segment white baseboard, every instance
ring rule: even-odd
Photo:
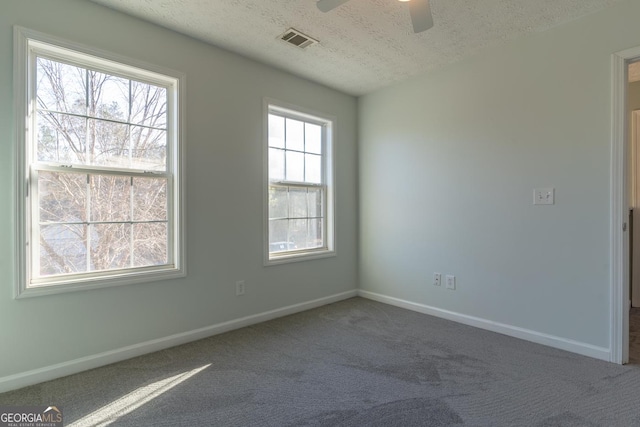
[[[0,378],[0,393],[32,385],[106,365],[190,342],[244,327],[315,308],[357,296],[357,291],[353,290],[273,310],[213,325],[198,329],[153,340],[69,361]]]
[[[480,318],[408,301],[380,294],[362,290],[357,291],[358,296],[384,303],[464,324],[532,342],[602,360],[610,361],[610,349],[538,332]]]

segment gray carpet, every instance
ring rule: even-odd
[[[54,404],[63,409],[66,425],[169,426],[531,426],[540,427],[607,426],[640,426],[640,367],[614,365],[356,297],[349,300],[49,382],[0,395],[0,405]]]

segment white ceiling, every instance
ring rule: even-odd
[[[435,26],[426,32],[413,34],[407,4],[394,0],[353,0],[325,14],[316,8],[316,0],[90,0],[168,28],[334,88],[353,95],[362,95],[401,80],[448,64],[475,53],[484,48],[534,32],[540,32],[612,5],[621,0],[430,0]],[[276,39],[290,26],[320,41],[317,45],[302,50]]]

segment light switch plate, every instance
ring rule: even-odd
[[[455,290],[456,288],[456,283],[455,276],[451,275],[447,275],[446,278],[446,288],[451,290]]]
[[[236,281],[236,296],[241,296],[245,294],[245,281],[243,280],[241,281]]]
[[[534,205],[553,205],[555,201],[555,188],[539,188],[534,190],[534,202],[533,200]]]

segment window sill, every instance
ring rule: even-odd
[[[311,260],[327,258],[336,256],[336,250],[320,250],[320,251],[286,254],[271,256],[265,261],[264,265],[269,266],[285,264],[296,262],[309,261]]]
[[[43,296],[84,290],[105,288],[128,285],[139,283],[158,281],[182,278],[186,276],[186,270],[171,267],[166,269],[160,270],[138,272],[116,273],[107,276],[88,278],[75,278],[70,280],[62,277],[55,281],[48,281],[44,283],[32,285],[22,289],[18,289],[15,298],[18,299]]]

